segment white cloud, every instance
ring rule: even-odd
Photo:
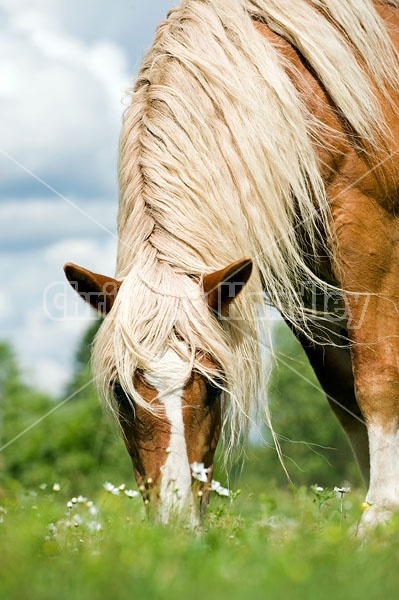
[[[116,238],[116,223],[117,205],[116,200],[109,200],[99,201],[75,199],[67,201],[62,199],[36,198],[27,200],[22,198],[15,200],[3,200],[0,205],[0,249],[19,249],[41,247],[61,240],[65,238],[89,238],[107,237]]]
[[[121,49],[111,42],[103,41],[87,44],[63,32],[54,18],[31,10],[20,12],[10,9],[9,19],[0,41],[0,109],[2,116],[0,123],[1,149],[52,185],[61,182],[61,193],[68,193],[82,185],[93,192],[115,190],[116,152],[122,109],[122,98],[129,81],[126,57]],[[3,157],[0,163],[0,173],[3,181],[15,184],[22,180],[26,181],[30,176]]]

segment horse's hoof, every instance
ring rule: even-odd
[[[365,539],[377,526],[387,524],[390,520],[393,514],[393,510],[383,507],[374,505],[367,507],[364,511],[356,532],[356,536],[360,539]]]

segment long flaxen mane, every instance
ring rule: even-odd
[[[137,369],[157,371],[157,360],[169,346],[187,360],[187,371],[181,373],[182,380],[195,368],[211,378],[215,372],[204,367],[203,356],[214,358],[224,374],[226,414],[236,426],[257,398],[265,395],[267,375],[264,345],[267,334],[267,315],[263,290],[286,318],[305,330],[310,316],[304,307],[297,282],[308,280],[324,285],[306,259],[301,239],[306,239],[307,252],[317,257],[319,240],[328,232],[328,203],[316,156],[317,141],[322,124],[316,122],[287,73],[287,66],[275,46],[254,27],[254,21],[261,21],[292,44],[306,60],[353,131],[373,149],[386,134],[380,110],[370,85],[369,75],[382,88],[397,76],[397,60],[384,26],[370,0],[184,0],[159,27],[154,44],[146,56],[124,117],[120,146],[120,197],[117,277],[124,280],[110,316],[105,319],[96,338],[93,362],[101,393],[112,404],[111,383],[117,379],[134,402],[145,403],[133,387],[133,374]],[[208,309],[199,284],[202,276],[245,256],[253,257],[255,269],[248,285],[231,308],[228,320],[217,320]]]

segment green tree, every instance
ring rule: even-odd
[[[9,345],[1,342],[0,347],[0,409],[1,413],[0,428],[0,475],[3,479],[8,477],[24,480],[26,475],[34,472],[46,445],[45,440],[40,435],[41,430],[40,423],[33,428],[33,424],[54,407],[54,403],[48,395],[39,391],[35,390],[24,382],[14,354]],[[29,436],[23,432],[29,431]]]
[[[12,350],[5,344],[0,344],[0,438],[3,449],[0,455],[0,487],[33,487],[41,484],[59,482],[73,494],[87,494],[91,489],[99,487],[105,480],[133,482],[131,463],[114,420],[103,411],[93,384],[89,367],[82,358],[84,345],[90,344],[94,332],[92,327],[91,333],[85,335],[77,351],[76,369],[67,393],[62,399],[55,399],[34,389],[24,382]]]
[[[72,396],[76,399],[80,395],[75,393],[92,379],[90,366],[92,345],[95,336],[102,322],[102,318],[98,318],[90,325],[84,333],[79,343],[75,354],[73,374],[70,381],[67,385],[65,391],[65,397]]]

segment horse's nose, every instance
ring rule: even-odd
[[[147,517],[152,521],[166,524],[177,523],[194,527],[198,526],[206,508],[207,500],[207,494],[200,492],[200,496],[195,489],[190,488],[185,495],[172,485],[170,487],[170,494],[160,493],[161,490],[159,484],[153,484],[150,477],[150,482],[145,485],[143,483],[139,488],[144,504]]]

